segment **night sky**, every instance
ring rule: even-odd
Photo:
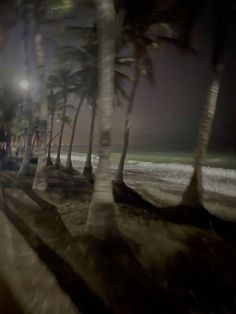
[[[140,149],[152,151],[175,150],[193,150],[196,142],[197,129],[203,105],[206,100],[207,90],[211,76],[211,69],[210,60],[213,42],[213,30],[215,16],[213,2],[210,0],[199,17],[194,32],[192,46],[196,49],[196,53],[183,53],[171,44],[163,44],[159,50],[153,52],[153,62],[156,78],[156,85],[151,87],[143,76],[135,100],[135,107],[132,122],[131,144],[139,145]],[[236,35],[236,10],[229,22],[226,44],[226,66],[221,86],[220,94],[210,147],[213,150],[226,151],[235,150],[236,136],[236,129],[235,125],[236,117]],[[6,43],[0,57],[0,70],[16,84],[22,76],[22,53],[21,30],[19,25],[8,32]],[[83,107],[79,121],[78,133],[75,140],[75,144],[86,144],[90,119],[90,110],[87,105]],[[124,116],[125,102],[123,102],[122,108],[117,108],[114,115],[113,144],[121,144]],[[37,85],[36,72],[34,64],[34,52],[31,48],[31,84],[34,97],[37,93]],[[55,48],[52,43],[47,42],[47,72],[53,67],[53,59]],[[68,142],[69,127],[64,138],[64,143]],[[53,31],[45,30],[46,34],[53,37]]]

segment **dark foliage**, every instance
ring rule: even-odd
[[[184,0],[171,0],[167,1],[159,0],[138,1],[132,0],[128,1],[124,0],[116,0],[116,8],[118,12],[123,12],[124,18],[124,30],[127,35],[131,37],[138,37],[148,30],[151,25],[161,23],[168,23],[172,25],[178,33],[178,39],[177,43],[180,48],[186,50],[190,48],[191,35],[196,19],[205,1],[203,0],[198,1],[196,0],[192,1]]]

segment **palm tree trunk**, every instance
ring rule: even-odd
[[[220,87],[220,82],[219,77],[216,72],[216,75],[214,76],[209,89],[207,102],[202,115],[202,119],[199,127],[197,145],[195,156],[194,171],[190,183],[187,188],[183,196],[182,203],[185,205],[193,207],[203,207],[203,195],[202,172],[202,168],[206,159],[207,149],[212,130],[212,126],[214,119]]]
[[[61,158],[60,160],[61,150],[62,141],[64,130],[65,122],[66,112],[67,100],[67,96],[65,96],[64,103],[62,118],[62,120],[60,132],[58,145],[57,154],[55,165],[58,168],[60,168],[61,164]]]
[[[72,132],[69,145],[67,156],[66,169],[69,172],[73,170],[71,158],[72,153],[73,145],[75,134],[77,122],[80,110],[82,106],[84,99],[84,97],[82,96],[78,105],[77,108],[75,116],[73,123],[72,130]]]
[[[123,146],[121,155],[118,168],[117,174],[115,180],[117,182],[121,184],[124,183],[123,176],[124,166],[128,148],[129,147],[130,127],[130,122],[131,116],[133,109],[135,96],[137,88],[139,83],[140,73],[137,60],[136,61],[134,67],[134,81],[133,85],[129,102],[127,107],[125,120],[124,135]]]
[[[37,139],[37,135],[35,135],[32,143],[31,152],[31,156],[33,156],[33,153],[35,145]]]
[[[28,89],[26,89],[25,92],[24,96],[25,100],[25,106],[27,125],[26,144],[24,148],[23,160],[22,161],[19,171],[18,175],[20,176],[25,175],[28,171],[29,166],[31,158],[31,147],[33,134],[32,113],[32,109],[31,102]],[[28,11],[26,6],[27,5],[23,4],[21,6],[22,10],[23,30],[24,52],[24,65],[25,79],[28,80],[29,78],[30,65],[29,64],[29,47],[28,43],[29,37],[29,31],[30,27]]]
[[[31,153],[32,138],[33,134],[32,127],[32,121],[31,123],[32,117],[32,113],[30,118],[28,113],[28,128],[25,145],[24,149],[23,160],[20,167],[19,172],[19,177],[28,173],[30,161],[32,156]]]
[[[40,86],[40,110],[38,132],[39,130],[38,153],[38,161],[35,175],[33,183],[33,189],[41,191],[45,191],[48,185],[47,180],[46,172],[47,160],[47,122],[48,112],[47,95],[47,91],[45,73],[45,60],[43,44],[43,36],[39,29],[37,30],[35,38],[35,46],[37,62],[39,82]]]
[[[215,29],[215,36],[213,44],[212,64],[213,68],[213,74],[212,81],[209,88],[208,97],[202,116],[202,119],[199,127],[197,145],[195,158],[194,171],[190,183],[185,192],[182,199],[182,204],[194,207],[203,207],[203,189],[202,170],[206,157],[208,144],[211,134],[219,93],[222,74],[225,64],[225,48],[228,24],[228,18],[232,9],[231,7],[232,3],[230,1],[226,3],[222,2],[217,7],[217,11]]]
[[[118,230],[115,219],[115,207],[111,181],[110,169],[111,131],[113,109],[114,91],[114,69],[115,47],[115,12],[113,0],[96,0],[97,12],[97,24],[99,32],[99,69],[98,73],[99,91],[99,100],[98,107],[100,128],[99,135],[99,160],[97,170],[94,190],[90,206],[86,227],[86,231],[96,237],[103,239],[117,234]]]
[[[93,105],[92,110],[91,124],[90,126],[89,143],[88,148],[85,165],[83,170],[83,174],[86,176],[90,177],[91,176],[93,171],[91,159],[92,155],[93,140],[94,134],[94,130],[96,114],[96,107],[94,106]]]
[[[53,165],[51,157],[51,149],[53,138],[54,121],[54,113],[52,113],[51,116],[51,123],[50,136],[48,146],[48,152],[47,161],[47,165]]]

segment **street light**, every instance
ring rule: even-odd
[[[21,80],[19,84],[20,88],[26,91],[29,89],[29,82],[28,81],[23,79],[24,80]]]

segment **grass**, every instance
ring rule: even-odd
[[[193,164],[194,157],[194,153],[180,152],[130,152],[127,156],[127,160],[138,161],[150,162],[157,163],[174,163]],[[206,166],[209,166],[230,169],[236,169],[236,153],[209,153],[207,156]],[[120,155],[119,153],[112,153],[112,162],[118,162]]]

